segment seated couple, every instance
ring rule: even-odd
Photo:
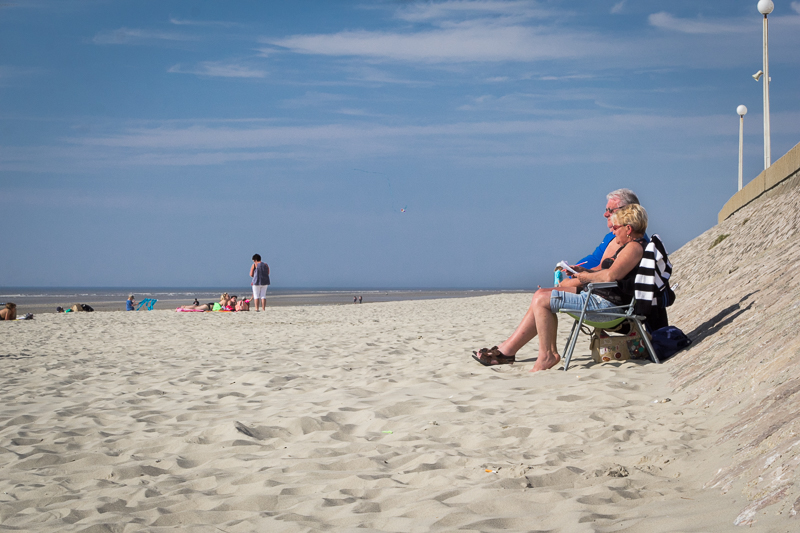
[[[238,297],[235,295],[231,296],[227,293],[223,293],[220,297],[220,302],[212,302],[205,304],[196,303],[192,305],[181,306],[180,309],[186,310],[209,311],[235,311]]]
[[[582,287],[591,282],[631,281],[622,285],[628,289],[616,288],[593,291],[588,303],[587,316],[591,319],[590,311],[630,303],[633,297],[633,280],[647,244],[645,233],[648,221],[645,209],[636,203],[631,203],[623,207],[615,206],[610,195],[606,214],[613,237],[606,247],[599,264],[590,269],[578,266],[572,268],[578,272],[575,277],[564,280],[556,288],[536,290],[532,302],[521,322],[511,336],[500,344],[489,349],[485,348],[473,353],[473,358],[485,366],[514,363],[516,352],[535,337],[539,335],[539,355],[531,372],[554,368],[560,361],[556,345],[558,319],[556,313],[560,310],[570,310],[580,312],[588,298],[588,292],[581,292]]]

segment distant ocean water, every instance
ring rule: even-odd
[[[146,298],[158,299],[155,309],[168,309],[189,304],[196,298],[202,303],[217,301],[222,292],[252,298],[251,287],[143,287],[135,288],[101,287],[67,287],[63,288],[45,287],[0,287],[0,302],[15,302],[20,313],[55,312],[57,306],[68,307],[76,303],[89,304],[98,311],[120,311],[125,309],[125,301],[132,293],[137,303]],[[288,288],[276,289],[270,288],[267,294],[267,306],[302,305],[324,305],[353,304],[353,296],[361,296],[364,303],[443,298],[457,298],[505,293],[528,292],[520,290],[508,290],[416,289],[296,289]]]

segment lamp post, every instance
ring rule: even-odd
[[[774,7],[772,0],[759,0],[757,7],[758,11],[763,15],[763,80],[764,134],[764,169],[770,168],[771,162],[770,129],[769,94],[769,81],[770,83],[768,60],[768,20],[767,16],[773,11]]]
[[[741,191],[743,186],[743,119],[747,112],[747,106],[741,105],[737,107],[737,113],[740,117],[739,132],[739,155],[738,178],[738,190]]]

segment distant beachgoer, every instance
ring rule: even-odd
[[[135,309],[135,299],[134,295],[129,295],[128,299],[126,301],[126,311],[134,311]]]
[[[363,297],[360,295],[358,298],[358,302],[359,304],[362,303]]]
[[[199,302],[197,298],[195,298],[193,302],[193,305],[200,305]]]
[[[354,304],[357,303],[358,298],[355,294],[353,297],[353,302]]]
[[[9,320],[16,320],[17,316],[16,308],[16,304],[8,302],[2,310],[0,310],[0,320],[8,321]]]
[[[267,264],[262,262],[260,254],[254,254],[252,258],[253,262],[250,269],[250,276],[252,279],[251,283],[257,312],[260,305],[266,312],[266,297],[267,289],[270,284],[270,269]]]
[[[210,302],[206,304],[195,304],[191,305],[181,306],[180,309],[189,310],[216,311],[222,310],[229,305],[231,298],[227,293],[223,293],[220,297],[220,302]],[[194,302],[197,302],[196,298]]]

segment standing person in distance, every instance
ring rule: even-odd
[[[258,253],[252,257],[253,263],[250,269],[251,284],[253,289],[253,295],[256,306],[256,311],[259,311],[259,305],[266,311],[266,295],[267,289],[270,284],[270,280],[269,276],[270,272],[269,266],[265,263],[261,261],[261,257]]]

